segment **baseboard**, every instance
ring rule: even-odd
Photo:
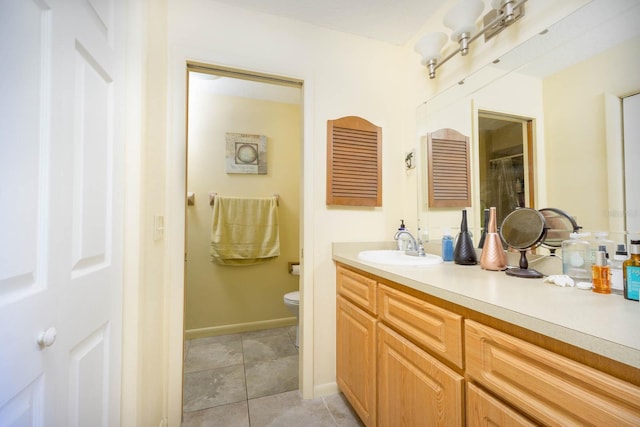
[[[290,326],[294,326],[298,323],[296,317],[289,317],[287,318],[273,319],[261,321],[241,323],[203,328],[185,330],[185,339],[192,339],[231,334],[259,330]]]
[[[336,394],[340,391],[338,387],[337,382],[332,382],[330,383],[320,384],[314,386],[314,397],[318,397]]]

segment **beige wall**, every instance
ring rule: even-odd
[[[209,93],[197,79],[191,79],[189,96],[188,165],[187,190],[195,193],[195,205],[187,207],[187,242],[185,328],[188,338],[295,324],[295,319],[283,304],[283,294],[298,289],[298,277],[288,273],[288,262],[298,262],[300,214],[299,210],[302,119],[300,105]],[[224,196],[261,197],[279,194],[280,256],[267,262],[250,266],[224,266],[213,263],[209,255],[210,230],[212,209],[208,202],[208,192],[215,192]],[[227,174],[225,168],[225,132],[257,134],[267,136],[267,175]]]
[[[267,15],[249,12],[209,0],[147,0],[146,25],[139,28],[147,35],[146,56],[142,59],[146,67],[146,133],[142,156],[141,198],[144,206],[140,214],[141,264],[138,309],[128,312],[139,324],[137,418],[128,425],[168,425],[180,425],[181,409],[185,218],[184,206],[186,151],[186,60],[193,60],[297,78],[305,81],[302,168],[303,181],[301,202],[303,266],[301,279],[302,301],[302,363],[303,393],[307,397],[335,391],[335,267],[331,257],[331,241],[390,241],[399,218],[404,218],[411,229],[415,229],[416,196],[416,171],[404,172],[404,152],[418,145],[415,106],[434,93],[468,74],[469,68],[456,60],[441,69],[438,83],[429,82],[416,54],[412,52],[413,41],[403,48]],[[383,128],[383,207],[364,209],[327,207],[324,202],[325,190],[326,120],[353,114],[361,116]],[[585,1],[540,1],[528,3],[526,23],[471,55],[472,68],[491,62],[493,56],[509,49]],[[151,225],[153,213],[165,215],[165,239],[153,242]],[[431,18],[425,17],[425,29],[440,29],[444,11],[453,4],[453,0]]]
[[[476,73],[494,60],[537,34],[562,18],[590,2],[590,0],[565,0],[560,2],[556,0],[538,0],[527,2],[525,6],[525,15],[512,27],[504,31],[498,36],[484,43],[481,39],[472,43],[469,54],[463,57],[459,55],[437,69],[437,79],[428,79],[425,70],[417,64],[415,78],[412,84],[416,105],[448,88],[456,86],[460,80]],[[450,35],[450,31],[443,23],[443,17],[454,5],[457,0],[449,0],[433,15],[425,18],[423,29],[410,44],[412,46],[419,37],[428,32],[442,31]],[[485,13],[489,11],[492,2],[485,1]],[[445,54],[453,50],[451,42],[449,47],[445,50]]]
[[[470,137],[471,151],[471,169],[472,205],[468,211],[468,222],[477,242],[481,232],[482,219],[479,211],[480,202],[479,147],[477,120],[479,110],[513,115],[534,120],[534,160],[537,170],[544,170],[544,116],[542,94],[542,83],[539,79],[521,75],[516,73],[511,73],[473,93],[462,96],[454,102],[438,108],[427,105],[423,107],[424,111],[420,126],[425,134],[441,128],[453,128]],[[428,209],[426,205],[422,205],[420,211],[423,223],[427,224],[431,235],[438,240],[442,235],[442,229],[446,227],[458,232],[461,218],[460,209]],[[537,174],[535,179],[536,197],[536,206],[546,206],[545,178],[543,174]],[[422,200],[428,200],[425,191]],[[517,97],[512,95],[518,93]]]
[[[612,182],[616,173],[621,173],[623,166],[607,170],[607,128],[605,120],[605,94],[621,97],[640,90],[640,39],[634,39],[544,80],[544,111],[546,119],[545,134],[547,142],[546,173],[549,184],[548,191],[549,206],[571,206],[570,214],[577,216],[578,224],[592,232],[610,229],[610,215],[618,215],[622,213],[609,210],[609,192],[620,189]],[[624,241],[623,230],[610,230],[618,242]],[[620,127],[619,121],[614,127]]]
[[[180,244],[184,237],[182,215],[179,209],[184,177],[185,63],[188,59],[296,78],[304,81],[304,125],[302,209],[303,215],[301,297],[301,360],[302,386],[305,397],[335,392],[337,388],[335,381],[335,266],[331,258],[331,242],[336,241],[378,241],[391,239],[400,218],[415,218],[415,195],[407,192],[414,177],[404,172],[404,151],[414,145],[415,108],[408,101],[409,86],[408,69],[413,57],[411,50],[263,14],[254,13],[208,0],[171,0],[169,4],[168,47],[170,54],[169,108],[172,112],[169,146],[168,181],[167,228],[172,231],[168,237],[168,278],[170,282],[174,321],[170,323],[169,365],[170,369],[169,389],[180,383],[179,373],[174,364],[180,363],[182,324],[178,319],[182,313],[180,293],[183,283],[181,272],[184,268]],[[362,116],[383,129],[383,208],[355,208],[327,207],[325,203],[326,171],[326,121],[348,115]],[[179,410],[170,396],[170,421]]]
[[[498,83],[486,84],[505,74],[503,70],[486,65],[585,4],[589,0],[572,0],[561,2],[550,0],[541,0],[527,3],[525,16],[512,28],[506,30],[497,37],[485,43],[478,41],[472,44],[470,54],[464,57],[457,56],[439,68],[436,79],[428,79],[423,68],[417,68],[412,84],[414,101],[417,108],[417,137],[424,146],[424,135],[440,128],[451,127],[470,137],[471,146],[472,204],[469,214],[469,226],[475,235],[480,236],[481,219],[479,212],[479,173],[476,167],[478,157],[477,122],[477,110],[484,110],[516,115],[535,119],[534,132],[534,159],[540,169],[545,169],[544,124],[544,114],[542,102],[542,85],[540,80],[511,73]],[[460,209],[429,209],[424,202],[419,207],[420,223],[427,228],[430,238],[439,239],[442,235],[442,229],[446,227],[455,230],[459,227],[461,217]],[[449,32],[443,23],[443,17],[456,1],[450,0],[425,21],[424,32],[439,31]],[[547,205],[546,197],[547,179],[544,173],[535,175],[536,206]],[[421,176],[418,185],[419,198],[423,202],[427,200],[425,177]],[[457,82],[470,76],[463,85],[459,86]],[[446,90],[447,96],[437,95]]]

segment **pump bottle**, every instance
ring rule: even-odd
[[[623,272],[622,267],[623,263],[628,257],[625,245],[623,244],[618,244],[617,249],[613,258],[610,262],[611,272],[611,288],[614,293],[622,294],[623,290]]]
[[[610,268],[607,262],[606,252],[601,250],[595,252],[594,262],[592,266],[592,282],[593,286],[592,288],[593,292],[604,294],[611,294]]]
[[[624,261],[623,266],[623,288],[624,286],[623,294],[626,299],[638,301],[639,300],[640,286],[640,240],[631,240],[629,248],[630,258]]]
[[[397,249],[400,251],[404,251],[408,249],[407,246],[406,248],[407,244],[406,236],[402,235],[398,235],[398,233],[402,231],[406,231],[405,227],[404,220],[401,220],[401,224],[398,228],[396,235],[398,236],[397,241]]]

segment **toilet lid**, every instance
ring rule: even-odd
[[[291,292],[284,295],[284,300],[292,304],[299,304],[299,291],[293,291],[295,292]]]

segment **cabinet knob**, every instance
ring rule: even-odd
[[[57,334],[55,327],[51,327],[40,333],[37,341],[41,348],[52,346],[55,342]]]

